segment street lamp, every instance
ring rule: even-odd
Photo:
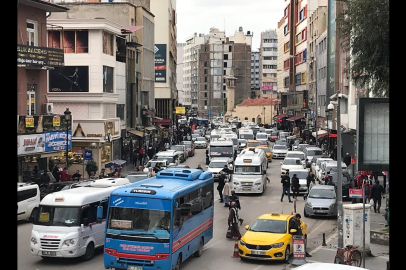
[[[69,142],[69,129],[71,117],[71,111],[70,113],[69,108],[66,108],[66,111],[64,112],[66,124],[66,167],[68,167],[68,160]]]
[[[265,105],[263,108],[264,111],[263,116],[264,114],[263,118],[264,118],[263,122],[264,126],[266,124],[265,115]]]
[[[327,152],[329,152],[330,147],[329,143],[330,139],[329,136],[330,138],[330,131],[328,123],[328,117],[332,110],[334,110],[334,105],[331,103],[329,103],[326,110],[327,124]],[[331,121],[332,123],[332,118]]]

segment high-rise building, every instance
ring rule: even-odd
[[[153,121],[168,127],[172,124],[176,124],[170,119],[174,119],[174,112],[177,101],[177,94],[176,85],[177,81],[176,77],[177,55],[177,38],[176,15],[176,0],[150,0],[151,11],[155,16],[155,72],[155,115],[158,117]]]
[[[208,35],[194,33],[196,34],[185,41],[187,44],[184,48],[184,91],[186,92],[190,90],[192,114],[198,112],[198,116],[207,117],[218,116],[227,110],[226,95],[226,87],[225,76],[230,75],[232,70],[235,77],[237,77],[235,95],[235,104],[239,103],[251,96],[251,52],[252,34],[249,30],[245,35],[241,26],[239,30],[235,32],[234,36],[226,37],[224,32],[220,31],[216,28],[211,28]]]
[[[190,91],[186,92],[184,90],[184,86],[183,82],[185,77],[183,76],[184,62],[184,52],[183,47],[187,45],[187,43],[177,43],[177,65],[176,67],[177,81],[176,85],[178,94],[178,103],[187,109],[190,109],[191,105]]]
[[[272,97],[272,93],[277,90],[277,71],[278,49],[278,37],[277,30],[266,30],[268,31],[261,32],[260,49],[261,56],[260,63],[261,86],[260,97]]]
[[[260,84],[261,80],[260,76],[260,53],[259,51],[257,52],[251,52],[251,98],[253,98],[260,97],[261,93],[260,92]]]

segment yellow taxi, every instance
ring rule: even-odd
[[[257,147],[260,146],[260,142],[257,140],[253,140],[249,139],[251,140],[247,140],[246,147],[246,149],[255,150],[253,149]]]
[[[290,256],[293,252],[292,238],[293,238],[292,234],[288,232],[289,226],[289,221],[293,218],[295,218],[294,215],[277,213],[270,213],[259,216],[251,225],[246,225],[245,228],[247,230],[238,243],[239,255],[241,259],[266,260],[280,260],[286,262],[288,262]],[[305,238],[305,248],[307,241],[307,225],[300,219],[303,234]]]
[[[261,145],[256,148],[263,149],[266,154],[268,162],[272,162],[272,152],[268,145]]]

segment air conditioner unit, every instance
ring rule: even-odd
[[[53,103],[46,103],[42,105],[42,112],[45,114],[53,114]]]

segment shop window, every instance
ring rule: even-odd
[[[38,46],[38,24],[36,21],[28,20],[27,21],[27,45],[30,46]]]
[[[38,87],[38,85],[36,84],[27,83],[27,115],[35,115],[36,113],[36,94]]]
[[[112,161],[111,160],[111,144],[105,144],[101,146],[101,162],[103,163]]]

